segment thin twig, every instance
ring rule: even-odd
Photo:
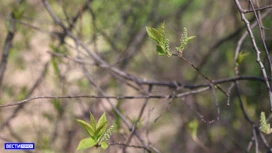
[[[227,93],[219,86],[212,80],[210,79],[199,70],[194,64],[189,61],[184,57],[183,56],[182,52],[180,51],[178,51],[178,57],[182,59],[187,63],[193,67],[200,75],[211,83],[217,88],[227,97],[229,97]]]
[[[31,101],[41,99],[76,99],[80,98],[95,99],[116,99],[114,100],[123,99],[158,99],[175,98],[181,98],[181,97],[202,92],[210,88],[208,87],[205,88],[196,90],[195,90],[179,94],[173,97],[170,95],[162,96],[164,95],[155,95],[137,96],[103,96],[85,95],[65,96],[37,96],[19,101],[17,102],[11,102],[8,104],[0,105],[0,108],[15,106],[30,102]]]
[[[148,153],[151,153],[151,151],[145,147],[143,146],[129,145],[121,143],[111,143],[108,145],[116,145],[128,147],[133,148],[138,148],[146,150]]]

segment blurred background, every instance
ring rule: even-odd
[[[230,95],[228,106],[228,99],[220,90],[211,88],[202,92],[191,93],[210,86],[210,82],[205,79],[189,64],[177,57],[158,56],[156,52],[156,43],[151,39],[147,37],[145,26],[159,28],[161,23],[165,22],[165,33],[170,41],[170,51],[175,53],[175,47],[179,46],[183,31],[183,27],[186,27],[190,36],[196,36],[185,48],[183,56],[209,78],[216,81],[231,79],[237,77],[235,73],[235,51],[239,40],[246,32],[245,24],[241,19],[240,13],[234,1],[198,0],[56,0],[0,0],[0,42],[1,46],[0,85],[0,104],[5,105],[38,96],[70,96],[71,98],[40,98],[20,105],[0,108],[0,152],[5,152],[2,146],[6,142],[33,142],[37,145],[33,152],[42,153],[83,153],[87,152],[100,153],[105,152],[109,153],[124,152],[134,153],[143,152],[179,153],[184,152],[220,152],[224,153],[255,152],[254,132],[257,136],[260,152],[268,152],[272,140],[270,135],[263,135],[253,130],[259,123],[260,112],[265,111],[269,117],[270,107],[268,95],[259,65],[256,61],[256,53],[252,46],[251,38],[247,34],[240,47],[240,51],[248,54],[238,67],[241,76],[254,78],[239,80],[240,86],[239,96],[235,88],[230,88],[233,81],[226,81],[219,86]],[[76,121],[78,119],[89,121],[90,111],[97,120],[105,111],[110,125],[114,125],[115,129],[109,141],[110,146],[106,151],[96,147],[85,150],[75,151],[80,140],[88,136]],[[260,11],[263,16],[262,23],[265,28],[265,41],[267,45],[267,50],[271,52],[272,42],[271,31],[272,23],[271,0],[262,0],[254,3],[257,8],[269,7]],[[104,98],[74,98],[81,95],[110,96],[131,96],[135,98],[108,99]],[[264,51],[258,25],[252,29],[259,49]],[[252,24],[256,22],[256,16],[250,11],[244,15]],[[166,98],[156,99],[152,98],[137,99],[134,97],[147,95],[159,95]],[[244,10],[251,10],[248,0],[239,0]],[[242,100],[244,109],[249,118],[254,122],[254,126],[244,117],[239,98]],[[175,95],[188,92],[188,95],[180,98],[167,98],[170,95]],[[263,52],[261,57],[267,69],[268,63]],[[50,15],[48,8],[55,14]],[[267,143],[262,143],[265,138]]]

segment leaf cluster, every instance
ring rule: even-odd
[[[164,23],[162,23],[159,29],[157,29],[150,27],[146,26],[146,30],[149,37],[157,42],[156,50],[159,56],[160,55],[166,55],[170,57],[173,54],[170,52],[169,45],[169,39],[166,38],[165,33]],[[194,38],[196,37],[194,36],[188,36],[187,30],[184,26],[183,32],[181,40],[180,38],[181,43],[179,47],[176,47],[176,49],[177,51],[182,53],[182,52],[187,44],[188,44],[188,42]]]
[[[98,121],[99,122],[96,122],[91,112],[90,114],[90,124],[82,120],[78,119],[77,120],[84,129],[89,135],[89,138],[82,139],[79,144],[77,148],[77,150],[80,150],[89,148],[94,146],[99,147],[100,145],[102,149],[107,149],[108,147],[108,145],[106,141],[110,138],[110,134],[111,134],[114,128],[112,125],[108,130],[107,127],[107,121],[105,113],[102,114]]]
[[[165,28],[164,23],[162,23],[159,29],[157,29],[150,27],[146,26],[146,30],[149,37],[156,41],[159,44],[156,46],[156,50],[158,54],[159,55],[164,55],[171,56],[172,54],[170,53],[169,44],[169,39],[166,38],[165,34],[165,30],[164,30]]]

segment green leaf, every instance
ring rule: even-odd
[[[95,131],[95,135],[98,140],[101,139],[101,138],[106,131],[107,127],[107,122],[103,122],[105,123],[101,124],[101,126],[97,128],[96,133]]]
[[[106,115],[104,112],[99,119],[96,126],[97,129],[105,124],[106,121],[107,123]]]
[[[91,112],[90,113],[90,124],[92,127],[95,132],[96,130],[96,122]]]
[[[96,127],[95,135],[97,139],[98,137],[98,139],[105,133],[107,126],[107,121],[105,113],[103,113],[103,114],[98,121]]]
[[[162,42],[164,38],[164,34],[160,31],[154,28],[150,27],[147,27],[146,25],[146,30],[149,37],[156,41],[157,43],[161,43]]]
[[[86,139],[82,139],[79,144],[77,148],[77,150],[80,150],[89,148],[97,144],[97,143],[94,139],[90,138],[84,138]]]
[[[105,142],[101,142],[100,144],[102,149],[107,149],[108,148],[108,144]]]
[[[188,42],[189,41],[197,36],[189,36],[191,37],[187,37]]]
[[[92,138],[94,138],[94,134],[95,136],[94,132],[95,134],[94,130],[90,124],[82,120],[78,119],[76,121],[80,123],[80,124],[87,132],[91,137]]]

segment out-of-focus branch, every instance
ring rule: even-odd
[[[9,55],[9,53],[12,43],[15,33],[16,29],[15,24],[15,20],[14,11],[10,14],[10,18],[9,23],[7,36],[6,36],[3,49],[2,54],[0,65],[0,96],[1,94],[1,88],[4,75],[7,65],[8,60],[7,62],[7,60]],[[22,0],[17,0],[18,5],[20,5],[21,1]]]
[[[240,13],[242,20],[245,24],[248,32],[250,36],[253,47],[256,53],[257,59],[257,61],[260,67],[260,69],[265,80],[265,83],[269,97],[269,101],[271,106],[271,112],[272,110],[272,92],[269,81],[268,80],[268,76],[265,68],[260,56],[261,52],[258,47],[256,42],[255,37],[251,29],[250,23],[245,16],[244,12],[243,14],[242,11],[243,10],[242,8],[239,1],[237,0],[235,0],[236,5],[240,12]],[[271,61],[268,62],[271,63]]]
[[[248,32],[244,32],[240,39],[239,40],[237,44],[237,46],[235,52],[235,60],[236,60],[241,49],[242,43],[243,43],[245,39],[248,34]],[[272,11],[272,9],[268,9],[270,10],[266,10],[261,16],[261,18],[263,18],[270,14]],[[255,27],[257,25],[257,21],[253,22],[251,25],[251,29]]]
[[[242,13],[251,13],[255,11],[261,11],[267,9],[272,8],[272,5],[266,5],[268,6],[264,6],[260,8],[256,8],[252,10],[243,10]]]

